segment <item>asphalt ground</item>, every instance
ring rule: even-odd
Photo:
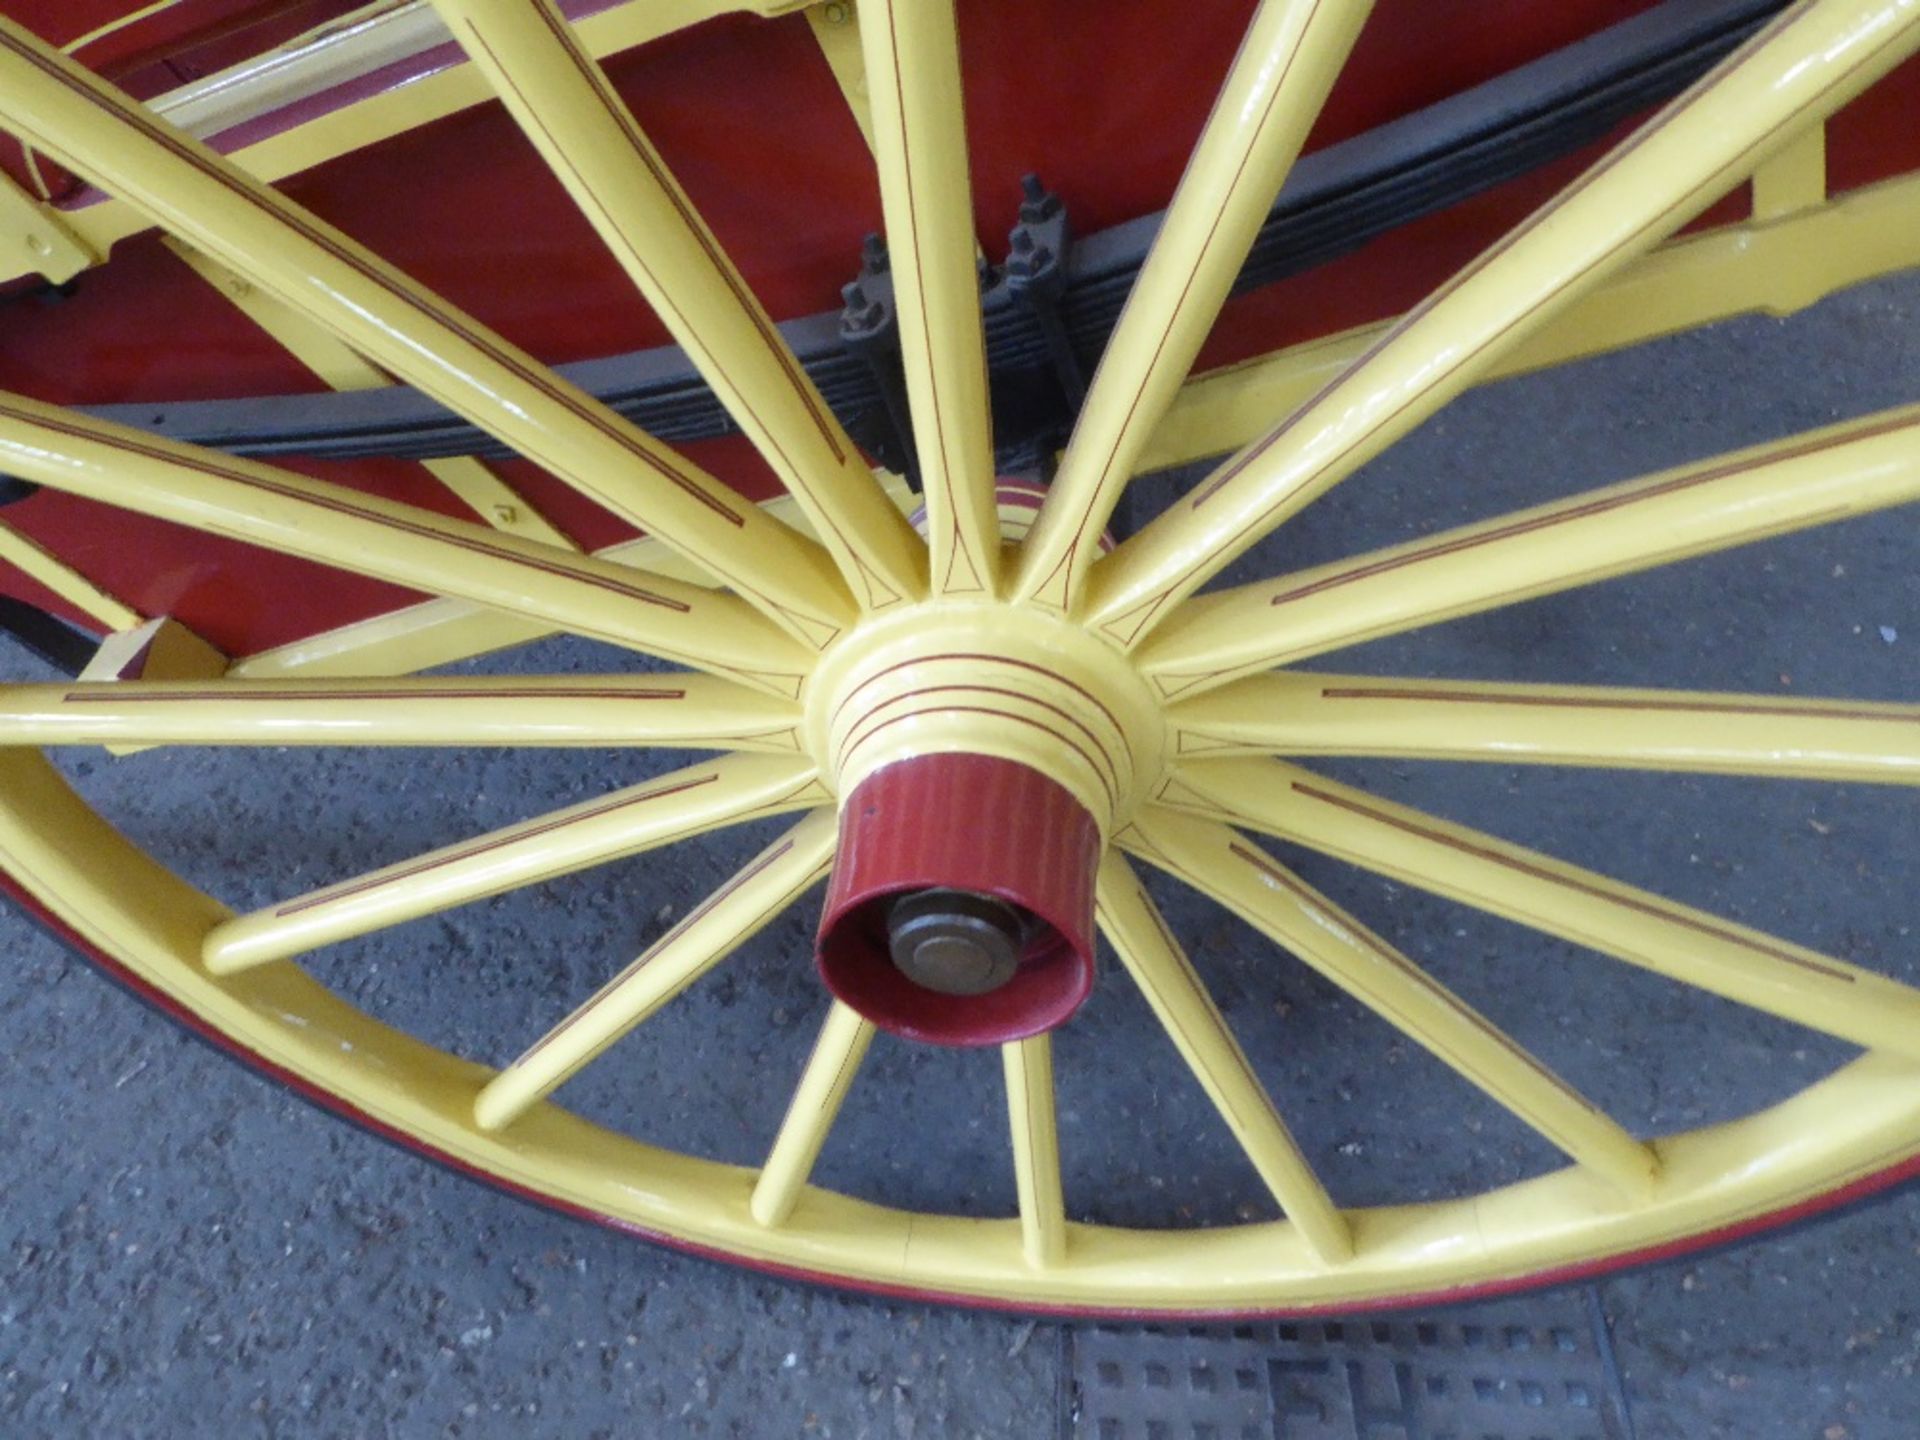
[[[1062,1384],[1061,1325],[838,1295],[678,1256],[519,1204],[349,1129],[183,1037],[10,910],[0,921],[0,1436],[1055,1436]],[[1861,286],[1788,321],[1757,317],[1474,392],[1336,491],[1236,568],[1241,577],[1301,566],[1920,397],[1920,277]],[[1909,790],[1482,765],[1375,763],[1325,767],[1370,788],[1903,978],[1920,982],[1920,813]],[[1920,555],[1910,508],[1378,642],[1316,667],[1393,674],[1651,684],[1884,700],[1920,695]],[[1599,1285],[1642,1440],[1914,1440],[1920,1429],[1920,1198],[1910,1194],[1790,1234]],[[684,756],[508,751],[227,753],[65,754],[73,781],[126,831],[230,904],[261,904],[684,763]],[[1639,1131],[1695,1127],[1769,1103],[1833,1068],[1846,1047],[1545,938],[1314,858],[1285,857]],[[1554,1163],[1531,1134],[1315,977],[1188,893],[1155,886],[1230,1020],[1342,1203],[1418,1198],[1519,1177]],[[319,952],[313,971],[372,1012],[464,1054],[503,1063],[710,889],[768,833],[757,829],[606,867]],[[747,1163],[763,1154],[825,1005],[806,958],[816,894],[566,1089],[567,1104],[649,1139]],[[1269,1204],[1121,973],[1106,962],[1094,998],[1056,1042],[1067,1195],[1074,1216],[1128,1224],[1227,1223]],[[1014,1206],[997,1058],[914,1048],[881,1038],[816,1173],[821,1183],[899,1204],[996,1215]],[[531,672],[633,667],[632,656],[556,640],[481,667]],[[1148,510],[1192,475],[1143,482]]]

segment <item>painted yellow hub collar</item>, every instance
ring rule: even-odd
[[[808,743],[839,794],[848,795],[866,776],[895,761],[931,754],[974,753],[1025,763],[1063,785],[1088,808],[1106,836],[1128,816],[1160,775],[1165,764],[1163,726],[1152,694],[1124,654],[1075,624],[1029,607],[989,602],[937,601],[870,619],[834,645],[811,681],[806,695]]]

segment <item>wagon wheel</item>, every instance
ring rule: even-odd
[[[1032,526],[995,502],[953,15],[946,4],[874,0],[860,25],[926,511],[918,533],[887,498],[570,29],[546,1],[435,0],[455,34],[789,490],[816,540],[767,516],[489,331],[25,33],[0,21],[0,123],[685,556],[721,582],[714,589],[468,525],[12,396],[0,397],[0,469],[41,484],[612,643],[689,669],[592,677],[16,685],[0,696],[0,860],[32,903],[93,956],[250,1062],[416,1149],[560,1209],[758,1267],[876,1290],[1068,1312],[1249,1314],[1416,1300],[1547,1281],[1692,1246],[1904,1179],[1920,1150],[1920,991],[1290,764],[1315,753],[1561,763],[1899,784],[1920,777],[1920,707],[1577,687],[1335,679],[1287,667],[1355,643],[1910,500],[1920,493],[1920,407],[1894,411],[1302,572],[1196,595],[1228,565],[1504,359],[1556,314],[1920,47],[1920,10],[1891,0],[1806,0],[1780,17],[1390,331],[1312,398],[1107,554],[1101,535],[1368,11],[1365,0],[1268,0],[1253,21]],[[152,861],[90,810],[32,747],[54,744],[678,746],[725,753],[659,779],[251,912],[235,915]],[[1710,1130],[1636,1137],[1251,838],[1299,844],[1862,1047],[1866,1053],[1782,1103]],[[1248,922],[1559,1147],[1566,1168],[1480,1194],[1349,1209],[1329,1195],[1140,881],[1140,864],[1166,871]],[[375,1024],[291,963],[316,947],[613,859],[784,811],[798,822],[575,1012],[496,1072]],[[760,1168],[648,1147],[568,1113],[551,1094],[827,876],[819,969],[837,997]],[[1224,1228],[1140,1230],[1069,1222],[1060,1179],[1050,1040],[1091,984],[1096,923],[1276,1201],[1281,1217]],[[808,1176],[875,1030],[1001,1049],[1020,1214],[993,1222],[894,1209],[811,1187]]]

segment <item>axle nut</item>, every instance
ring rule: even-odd
[[[888,919],[889,950],[895,966],[918,985],[946,995],[973,996],[994,991],[1012,979],[1021,958],[1025,927],[1015,908],[990,896],[952,889],[932,889],[900,897],[891,907]]]

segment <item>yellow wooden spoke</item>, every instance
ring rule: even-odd
[[[953,0],[868,0],[860,7],[860,31],[869,82],[874,138],[916,448],[925,493],[932,587],[936,594],[992,593],[997,583],[1000,544],[976,258]]]
[[[528,541],[250,461],[160,439],[27,399],[0,392],[0,471],[114,506],[359,573],[552,622],[566,630],[704,668],[734,672],[760,687],[794,695],[808,657],[805,649],[735,598]]]
[[[1816,698],[1548,684],[1514,684],[1283,672],[1251,677],[1174,706],[1169,714],[1175,756],[1193,760],[1251,755],[1345,755],[1575,765],[1920,785],[1920,706]]]
[[[1644,1197],[1657,1168],[1654,1153],[1492,1023],[1413,964],[1410,960],[1221,822],[1153,810],[1138,817],[1121,842],[1228,908],[1394,1026],[1571,1156],[1635,1197]]]
[[[456,599],[435,599],[369,617],[235,660],[227,673],[237,678],[268,679],[316,676],[368,677],[405,674],[464,661],[556,634],[556,626]],[[596,557],[637,571],[711,589],[717,585],[713,578],[651,537],[642,536],[595,550]],[[903,478],[889,477],[888,494],[897,506],[915,501]],[[763,505],[770,511],[805,522],[795,511],[791,497],[778,496]],[[791,695],[800,678],[796,674],[785,679],[782,692]]]
[[[1162,696],[1183,698],[1240,676],[1368,640],[1920,499],[1920,406],[1911,406],[1598,490],[1264,582],[1198,597],[1181,606],[1138,653]]]
[[[475,1119],[482,1129],[495,1130],[512,1122],[680,993],[775,918],[828,870],[838,828],[832,810],[819,810],[774,842],[686,915],[634,961],[485,1085],[475,1103]]]
[[[1263,0],[1251,23],[1112,337],[1108,341],[1042,513],[1022,553],[1015,592],[1056,610],[1072,607],[1098,551],[1099,537],[1154,430],[1188,373],[1372,5],[1372,0]]]
[[[1783,319],[1853,284],[1920,265],[1920,177],[1910,174],[1847,191],[1819,206],[1765,221],[1730,223],[1677,237],[1629,263],[1480,374],[1482,384],[1602,354],[1744,314],[1765,313]],[[1264,356],[1196,374],[1182,388],[1138,463],[1142,472],[1189,464],[1244,444],[1271,429],[1272,419],[1307,401],[1375,347],[1393,328],[1388,320],[1297,343]],[[1805,135],[1768,163],[1785,162],[1805,145]]]
[[[1289,840],[1855,1044],[1920,1058],[1920,991],[1796,944],[1673,902],[1605,877],[1278,762],[1225,760],[1188,765],[1169,782],[1161,803]]]
[[[735,756],[688,768],[331,885],[221,923],[207,936],[203,958],[211,971],[226,974],[634,854],[687,837],[753,819],[816,806],[827,797],[810,761],[795,757]]]
[[[648,675],[358,679],[184,682],[136,681],[0,686],[0,745],[430,746],[665,747],[798,752],[799,711],[794,704],[716,677],[685,673]]]
[[[332,389],[345,391],[381,388],[391,385],[393,379],[315,321],[182,241],[168,235],[162,242],[211,286]],[[567,549],[579,548],[482,461],[467,455],[424,459],[421,466],[448,487],[488,525],[525,538]]]
[[[203,275],[332,386],[411,384],[627,520],[639,535],[586,556],[473,458],[428,464],[493,530],[0,394],[0,473],[420,592],[402,607],[231,660],[166,616],[147,622],[0,526],[0,550],[78,605],[122,616],[79,682],[0,688],[0,869],[22,900],[129,982],[270,1070],[478,1174],[607,1222],[779,1270],[965,1302],[1172,1316],[1403,1304],[1629,1261],[1895,1181],[1920,1160],[1920,990],[1277,763],[1289,753],[1483,759],[1911,783],[1920,769],[1920,704],[1302,674],[1291,667],[1343,646],[1920,497],[1920,405],[1197,600],[1233,559],[1472,383],[1760,306],[1781,312],[1912,259],[1910,176],[1828,197],[1823,119],[1920,43],[1920,0],[1797,0],[1738,53],[1407,318],[1315,340],[1181,384],[1366,15],[1371,0],[1261,0],[1101,366],[1051,497],[998,513],[954,0],[834,4],[773,23],[837,77],[875,153],[915,442],[928,486],[925,543],[872,472],[593,58],[729,7],[784,14],[789,0],[623,0],[575,25],[570,0],[378,0],[361,13],[142,105],[0,20],[0,126],[103,189],[49,210],[0,181],[0,267],[70,274],[151,215]],[[759,508],[263,184],[342,145],[397,132],[492,88],[788,492]],[[235,916],[113,829],[36,748],[53,744],[681,746],[739,751]],[[1256,830],[1288,839],[1874,1050],[1754,1114],[1642,1140],[1611,1120],[1448,990],[1261,850]],[[1522,1182],[1338,1208],[1134,872],[1141,855],[1246,919],[1574,1158]],[[691,836],[780,814],[786,833],[516,1061],[497,1074],[377,1022],[284,958]],[[1236,1225],[1145,1229],[1066,1221],[1050,1033],[1001,1045],[1004,1035],[1067,1022],[1090,956],[1004,965],[1028,933],[987,894],[1072,929],[1090,881],[1102,930],[1282,1213]],[[836,801],[866,838],[846,856],[821,966],[880,1021],[834,1002],[761,1170],[650,1145],[566,1112],[559,1088],[697,981],[837,863]],[[1001,1050],[1019,1214],[995,1220],[896,1207],[809,1184],[877,1025]],[[390,679],[569,631],[679,662],[674,674]],[[311,100],[334,105],[338,80],[445,43],[441,16],[472,57],[218,157],[190,138]],[[1130,472],[1262,437],[1108,559],[1094,545]],[[1657,239],[1752,177],[1753,217],[1650,252]],[[914,976],[1012,978],[1003,994],[900,998],[894,949]],[[923,896],[910,910],[873,901],[904,887]]]
[[[1010,1128],[1020,1215],[1023,1253],[1028,1264],[1038,1269],[1058,1265],[1065,1258],[1067,1242],[1056,1120],[1050,1036],[1045,1033],[1001,1046],[1007,1092]]]
[[[818,647],[840,633],[853,612],[846,591],[821,547],[774,523],[731,490],[473,320],[423,290],[349,238],[280,196],[201,143],[180,133],[10,20],[0,18],[0,124],[144,210],[166,229],[326,327],[378,365],[463,415],[622,517],[696,558],[790,631]]]
[[[1315,1254],[1331,1264],[1352,1256],[1351,1229],[1301,1151],[1179,943],[1123,856],[1114,850],[1105,857],[1099,874],[1097,909],[1102,930],[1181,1055],[1268,1189]]]
[[[832,1005],[750,1197],[750,1213],[761,1226],[776,1227],[788,1222],[877,1028],[851,1008],[836,1000]]]
[[[592,57],[550,0],[503,4],[488,0],[433,0],[462,45],[490,79],[504,103],[733,417],[803,508],[864,608],[881,609],[918,596],[924,585],[925,548],[877,484],[863,458]]]
[[[1795,134],[1835,111],[1920,46],[1920,11],[1905,0],[1802,0],[1419,307],[1315,398],[1232,459],[1094,568],[1089,619],[1123,644],[1135,644],[1176,604],[1298,510],[1427,418],[1542,326],[1737,182]]]
[[[11,565],[36,582],[44,586],[90,617],[107,631],[129,630],[143,624],[142,616],[10,525],[0,522],[0,562]]]

